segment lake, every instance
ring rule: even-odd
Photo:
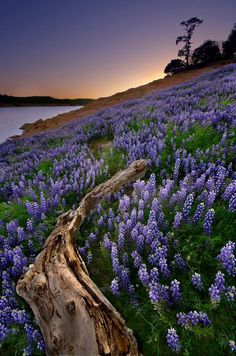
[[[83,106],[41,106],[39,107],[8,107],[0,108],[0,143],[1,143],[11,136],[20,134],[23,132],[19,128],[25,123],[31,123],[37,121],[35,120],[51,118],[57,115],[81,108]]]

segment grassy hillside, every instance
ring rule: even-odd
[[[196,80],[163,91],[153,92],[142,99],[131,100],[64,127],[60,130],[14,142],[7,142],[0,146],[0,264],[2,281],[0,311],[1,315],[0,354],[11,355],[31,354],[38,355],[43,354],[43,341],[30,311],[25,303],[15,294],[15,283],[39,252],[46,238],[52,229],[59,214],[77,206],[82,198],[88,191],[137,159],[144,158],[149,160],[150,168],[144,179],[136,182],[113,196],[109,196],[92,212],[77,237],[77,246],[88,268],[92,279],[120,312],[137,338],[141,352],[145,355],[170,355],[177,352],[181,355],[227,355],[234,349],[236,310],[235,306],[236,290],[235,284],[236,268],[235,249],[236,213],[236,128],[236,65],[230,65],[204,75]]]
[[[191,69],[171,76],[167,76],[162,79],[155,80],[149,83],[135,88],[131,88],[125,91],[107,97],[96,99],[89,103],[84,107],[78,110],[74,110],[70,112],[58,115],[56,117],[41,121],[43,122],[31,123],[25,125],[24,130],[23,137],[28,137],[37,134],[46,132],[64,125],[70,122],[90,116],[95,115],[100,110],[104,110],[113,106],[129,101],[139,99],[158,90],[163,90],[192,80],[199,76],[212,70],[221,67],[225,64],[231,64],[226,61],[220,61],[206,67]]]

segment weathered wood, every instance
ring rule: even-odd
[[[131,330],[126,327],[124,320],[89,277],[84,263],[75,246],[75,234],[82,224],[89,213],[107,194],[116,192],[126,185],[144,176],[148,168],[148,163],[142,159],[131,164],[126,170],[118,172],[115,176],[106,182],[97,186],[82,199],[78,208],[61,215],[58,219],[56,226],[46,241],[42,250],[36,258],[34,264],[30,265],[28,270],[19,280],[17,284],[17,293],[27,301],[33,311],[44,338],[47,355],[79,355],[84,356],[107,355],[139,355],[136,341]]]

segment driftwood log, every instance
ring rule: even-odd
[[[30,265],[28,270],[17,282],[17,293],[24,298],[31,308],[42,333],[45,342],[47,355],[85,356],[106,355],[139,355],[137,343],[131,330],[127,328],[123,319],[90,278],[84,263],[75,246],[75,234],[82,224],[89,213],[107,194],[116,192],[129,183],[143,177],[148,169],[148,163],[142,159],[134,162],[125,170],[119,172],[108,181],[97,186],[82,199],[78,208],[74,211],[69,211],[59,217],[55,228],[47,239],[42,250],[36,258],[34,264]]]

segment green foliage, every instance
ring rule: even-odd
[[[65,138],[59,137],[52,137],[54,138],[49,138],[46,143],[48,147],[53,148],[57,148],[55,147],[61,146],[59,147],[63,146],[64,142],[65,142]]]
[[[50,171],[51,172],[53,166],[53,162],[49,160],[45,160],[43,161],[38,165],[37,170],[40,171],[45,175],[50,175]]]
[[[222,98],[219,102],[219,105],[223,107],[233,104],[235,101],[233,98],[229,97],[224,97],[226,98]]]
[[[17,203],[13,202],[8,203],[4,202],[3,202],[1,203],[0,204],[0,220],[2,220],[5,222],[7,222],[11,220],[17,219],[19,223],[21,226],[25,226],[27,221],[28,215],[26,208],[25,209],[24,205],[18,205]]]
[[[142,128],[143,128],[148,125],[150,124],[151,120],[146,118],[140,119],[138,120],[135,116],[134,120],[131,121],[127,126],[128,129],[137,132]],[[151,113],[153,109],[152,107],[148,108],[146,109]]]
[[[213,127],[209,126],[205,126],[203,127],[199,125],[197,125],[192,129],[192,133],[193,132],[191,141],[187,141],[185,148],[190,153],[194,153],[198,147],[199,148],[203,150],[204,150],[210,147],[214,144],[217,144],[220,140],[221,136]]]

